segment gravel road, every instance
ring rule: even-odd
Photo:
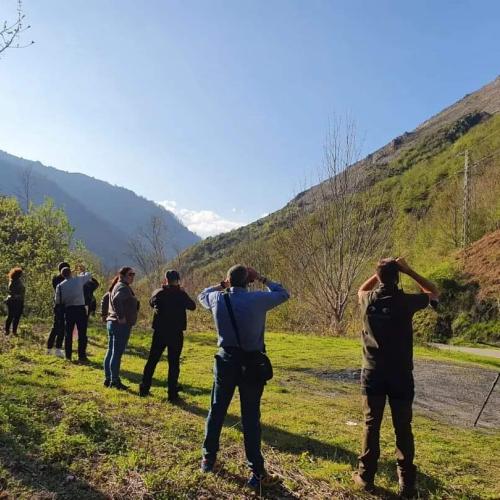
[[[460,365],[429,360],[415,360],[415,368],[414,372],[416,389],[415,408],[421,412],[456,425],[468,427],[472,425],[496,377],[496,372],[485,368]],[[476,427],[491,428],[500,428],[500,380],[496,386]]]
[[[497,372],[486,368],[458,364],[431,360],[416,359],[414,372],[416,392],[414,407],[416,413],[424,414],[438,420],[465,427],[471,427],[495,379]],[[500,380],[496,386],[476,427],[482,428],[500,429]],[[360,370],[355,368],[338,371],[331,371],[323,370],[314,372],[319,378],[359,384]]]

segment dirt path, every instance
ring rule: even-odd
[[[432,346],[437,348],[441,350],[445,350],[461,352],[477,355],[481,356],[492,357],[500,359],[500,349],[494,348],[478,348],[461,346],[457,346],[446,344],[435,343],[431,343]]]

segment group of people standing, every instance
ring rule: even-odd
[[[353,475],[354,485],[366,491],[372,492],[380,451],[380,430],[386,399],[390,405],[396,437],[397,470],[401,497],[410,499],[415,495],[416,469],[414,462],[414,441],[411,424],[414,393],[413,371],[413,338],[412,319],[415,312],[428,306],[436,306],[439,294],[436,286],[413,270],[402,258],[380,260],[374,274],[361,285],[358,295],[363,323],[363,366],[361,380],[364,420],[363,440],[358,469]],[[218,338],[209,413],[206,421],[201,471],[208,474],[215,470],[220,436],[226,414],[236,388],[239,392],[245,451],[251,473],[248,486],[255,489],[278,482],[276,477],[266,471],[261,446],[260,404],[265,385],[273,377],[271,361],[267,358],[264,332],[267,312],[288,300],[290,295],[282,285],[268,279],[249,267],[237,265],[229,269],[223,281],[202,291],[198,297],[200,304],[212,312]],[[174,270],[166,271],[164,284],[152,294],[149,302],[153,310],[153,333],[151,347],[138,394],[143,397],[149,396],[155,368],[164,351],[168,348],[168,400],[174,402],[178,400],[180,388],[178,382],[184,331],[187,323],[186,310],[195,310],[196,304],[180,285],[180,274]],[[71,360],[73,328],[77,327],[79,343],[78,351],[79,361],[87,362],[87,324],[89,309],[84,288],[95,290],[99,284],[81,267],[79,275],[73,275],[68,264],[64,262],[59,265],[60,275],[53,280],[55,295],[54,324],[47,343],[49,354],[56,345],[55,355],[62,356],[62,343],[65,338],[65,358]],[[139,311],[139,303],[131,287],[136,274],[131,267],[122,267],[101,302],[102,318],[107,322],[108,346],[104,361],[104,386],[122,390],[129,388],[120,380],[120,364]],[[8,315],[6,325],[7,335],[11,326],[15,334],[23,306],[25,293],[21,268],[14,268],[9,274]],[[421,293],[408,294],[398,287],[400,272],[414,279]],[[255,281],[261,282],[265,290],[249,290],[248,285]]]

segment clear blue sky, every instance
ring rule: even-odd
[[[321,161],[322,145],[330,115],[350,112],[364,137],[363,150],[367,154],[500,74],[500,1],[405,1],[177,0],[81,0],[24,0],[24,8],[32,28],[24,38],[37,41],[31,48],[4,52],[0,62],[0,149],[65,170],[78,171],[129,188],[152,200],[166,201],[188,220],[218,217],[223,221],[249,222],[281,207],[307,182],[311,182]],[[1,0],[0,19],[12,17],[16,0]]]

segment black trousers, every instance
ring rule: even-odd
[[[78,355],[79,359],[86,359],[87,337],[87,330],[88,320],[85,306],[69,306],[65,308],[65,353],[66,359],[72,359],[72,333],[75,326],[76,325],[78,332]]]
[[[397,471],[400,484],[410,488],[415,487],[416,469],[413,463],[415,452],[411,423],[412,419],[412,405],[414,397],[414,384],[412,372],[396,373],[382,373],[375,370],[363,370],[361,379],[364,420],[364,429],[361,455],[359,457],[359,473],[364,480],[372,483],[377,469],[377,464],[380,454],[380,429],[387,398],[391,411],[392,421],[396,437],[396,451]]]
[[[47,348],[51,350],[54,346],[54,342],[57,349],[61,349],[63,344],[65,331],[65,327],[64,310],[57,306],[54,309],[53,325],[47,342]]]
[[[24,302],[21,300],[10,300],[7,304],[8,313],[5,324],[5,335],[9,335],[11,326],[13,334],[16,334],[21,315],[22,315],[24,307]]]
[[[180,358],[183,346],[183,331],[170,332],[154,330],[153,334],[151,347],[148,359],[144,369],[143,377],[141,385],[141,390],[148,392],[152,383],[152,379],[157,365],[164,351],[167,347],[168,371],[168,394],[175,395],[177,391],[178,382],[180,371]]]

